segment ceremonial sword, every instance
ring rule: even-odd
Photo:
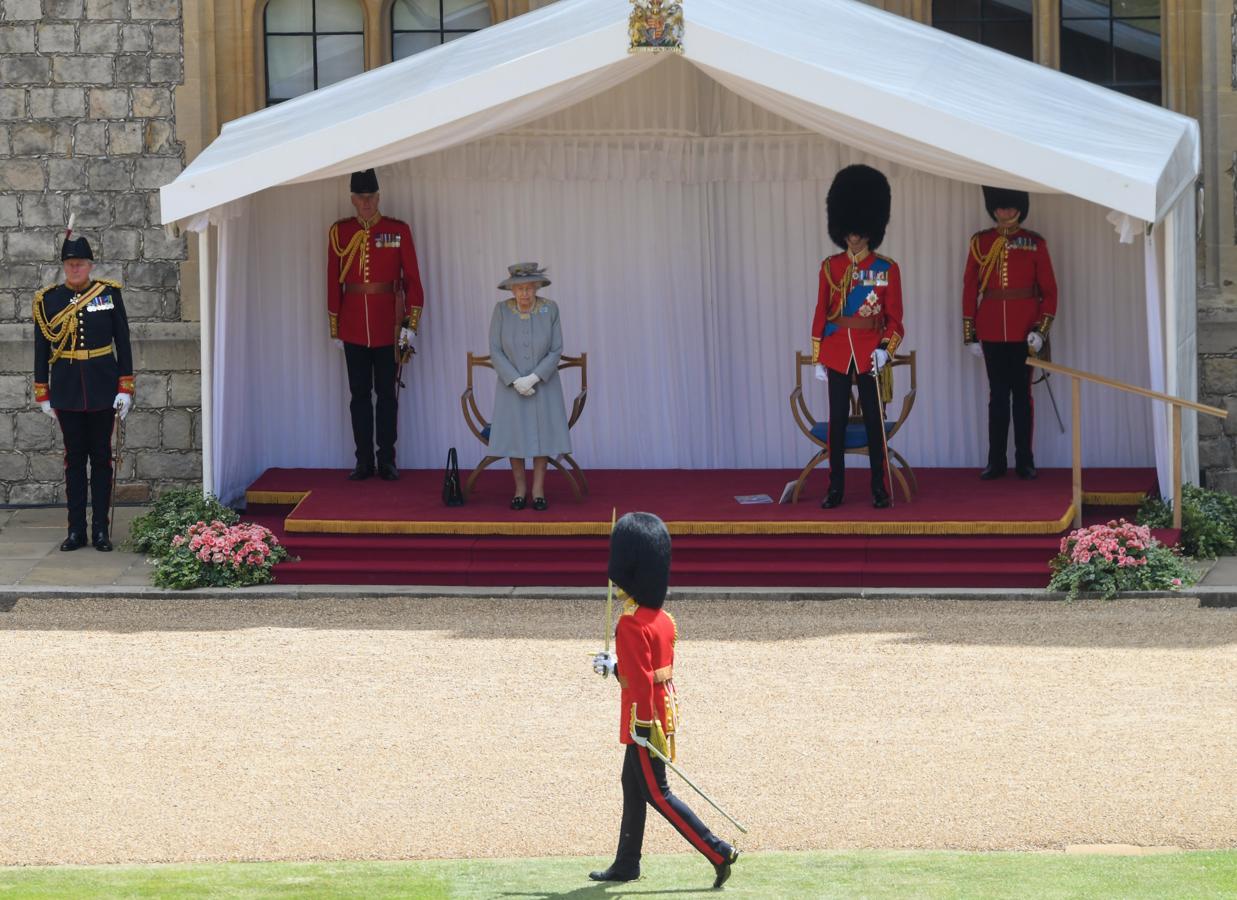
[[[633,728],[632,733],[633,740],[658,758],[718,812],[734,825],[741,832],[745,834],[749,831],[740,823],[723,809],[699,787],[659,749],[648,740],[639,736]]]
[[[118,414],[115,417],[113,435],[113,454],[112,458],[113,466],[109,518],[109,530],[114,529],[115,525],[115,518],[114,514],[120,465],[121,464],[124,433],[124,418]]]

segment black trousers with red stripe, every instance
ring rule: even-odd
[[[87,461],[89,460],[89,483],[92,511],[92,534],[108,530],[113,471],[111,442],[115,410],[108,408],[102,410],[86,411],[57,410],[57,419],[63,434],[66,490],[69,530],[86,536],[87,478]]]
[[[656,808],[683,837],[712,864],[718,864],[730,858],[734,847],[715,836],[701,821],[686,804],[672,793],[667,782],[665,764],[651,755],[647,749],[635,744],[628,744],[622,774],[623,806],[620,838],[613,868],[621,872],[635,873],[639,870],[648,804]]]
[[[1032,447],[1033,429],[1032,379],[1034,370],[1026,364],[1028,349],[1026,342],[1003,342],[983,341],[982,346],[990,388],[989,411],[989,448],[988,465],[1003,472],[1007,466],[1007,447],[1012,405],[1015,452],[1015,466],[1021,468],[1034,466]]]

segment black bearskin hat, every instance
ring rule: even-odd
[[[983,186],[982,190],[987,211],[992,219],[996,219],[995,210],[1002,208],[1014,208],[1019,210],[1019,222],[1025,222],[1029,209],[1029,194],[1024,191],[1013,190]]]
[[[77,259],[94,260],[92,250],[85,236],[77,238],[66,238],[62,245],[60,257],[62,261],[73,259]]]
[[[857,164],[846,167],[837,173],[827,194],[826,203],[829,236],[838,247],[845,249],[847,234],[857,234],[866,237],[873,251],[882,243],[889,220],[891,208],[891,189],[887,179],[880,171],[865,165]]]
[[[611,535],[608,574],[609,579],[634,599],[639,605],[655,609],[663,607],[668,587],[671,559],[671,539],[665,524],[654,514],[643,512],[627,513],[617,521]]]
[[[374,168],[371,168],[366,170],[352,173],[350,181],[350,192],[354,194],[367,194],[376,193],[380,190]]]

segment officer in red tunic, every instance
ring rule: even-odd
[[[821,265],[817,303],[811,332],[816,379],[828,382],[830,485],[821,507],[828,509],[842,504],[844,494],[846,429],[849,422],[852,380],[858,389],[870,461],[873,504],[877,509],[890,506],[886,467],[883,415],[878,395],[877,376],[891,359],[904,336],[900,271],[896,262],[873,251],[882,243],[890,216],[891,189],[883,173],[864,165],[852,165],[837,172],[826,199],[829,236],[844,252],[826,258]]]
[[[109,523],[113,470],[111,441],[115,414],[125,417],[132,405],[134,374],[128,324],[119,283],[90,277],[94,257],[85,237],[71,238],[71,229],[62,244],[61,256],[65,277],[64,283],[45,287],[36,294],[32,305],[35,326],[34,399],[43,412],[57,420],[63,434],[66,493],[68,509],[68,533],[59,550],[74,551],[86,544],[87,461],[92,513],[90,540],[97,551],[111,551]]]
[[[424,302],[413,238],[408,223],[383,216],[379,211],[379,186],[373,169],[351,174],[351,200],[357,216],[336,222],[330,229],[327,256],[328,313],[331,339],[344,350],[351,396],[350,410],[356,450],[356,465],[348,478],[361,481],[375,474],[374,436],[376,423],[377,449],[377,473],[385,480],[393,481],[399,478],[395,464],[397,363],[401,354],[411,354]],[[371,395],[376,394],[376,422]]]
[[[1032,449],[1033,430],[1032,369],[1026,365],[1027,357],[1041,351],[1057,310],[1057,286],[1046,241],[1040,234],[1021,227],[1030,206],[1027,192],[983,187],[986,209],[998,226],[975,234],[971,239],[966,262],[962,302],[964,343],[976,354],[982,353],[990,386],[988,411],[989,451],[987,464],[980,477],[985,480],[1003,477],[1007,469],[1007,444],[1012,401],[1016,472],[1022,480],[1037,478]]]
[[[675,760],[675,735],[678,713],[673,678],[674,650],[678,632],[673,618],[662,609],[668,588],[671,556],[671,538],[663,522],[653,514],[635,511],[620,518],[612,531],[608,574],[626,604],[615,628],[616,655],[600,652],[593,658],[594,671],[603,676],[614,674],[621,685],[620,742],[626,747],[622,773],[623,807],[617,855],[609,868],[588,874],[593,881],[631,881],[639,878],[647,805],[653,805],[680,834],[714,866],[714,888],[722,887],[740,853],[731,845],[715,836],[668,787],[665,764],[646,746],[650,743],[669,759]]]

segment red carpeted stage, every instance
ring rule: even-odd
[[[279,565],[276,578],[283,583],[412,584],[500,586],[595,586],[603,582],[611,511],[652,510],[664,519],[675,536],[673,584],[680,586],[917,587],[1044,587],[1049,577],[1048,563],[1073,520],[1069,470],[1042,470],[1034,483],[1013,477],[982,483],[972,469],[919,469],[919,493],[907,504],[897,495],[893,509],[873,510],[867,490],[867,471],[861,467],[849,475],[853,483],[845,505],[828,511],[818,508],[826,477],[813,478],[800,504],[778,504],[784,488],[798,472],[771,470],[605,470],[588,472],[590,494],[576,503],[560,476],[547,476],[548,511],[510,511],[511,479],[509,471],[485,471],[467,505],[448,509],[441,502],[441,471],[406,471],[398,482],[349,482],[343,470],[269,469],[246,491],[247,518],[270,527],[300,560]],[[1157,487],[1153,469],[1092,469],[1084,472],[1083,489],[1088,522],[1127,513]],[[772,502],[740,503],[736,496],[766,495]]]

